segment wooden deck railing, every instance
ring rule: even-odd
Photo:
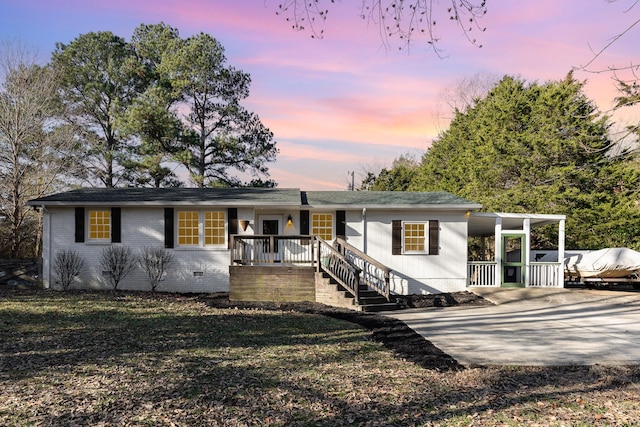
[[[358,267],[361,271],[361,278],[364,284],[386,298],[388,302],[390,299],[390,281],[391,269],[380,263],[363,252],[349,244],[344,240],[339,238],[334,241],[334,246],[349,262]]]
[[[273,264],[278,263],[282,264],[313,265],[314,261],[314,239],[312,236],[300,235],[232,235],[231,254],[231,265],[254,265]]]
[[[316,236],[317,248],[317,271],[323,271],[333,278],[337,282],[348,292],[354,297],[354,302],[359,305],[360,297],[360,287],[361,269],[351,263],[337,250],[331,244]]]

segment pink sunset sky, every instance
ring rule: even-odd
[[[350,180],[347,172],[355,170],[356,184],[365,171],[390,166],[393,159],[407,153],[420,156],[439,133],[446,128],[450,115],[442,99],[442,90],[478,73],[500,77],[506,74],[519,76],[529,81],[561,80],[571,69],[590,62],[594,50],[599,50],[640,17],[640,6],[627,10],[635,1],[579,0],[488,0],[488,13],[480,24],[488,29],[475,35],[483,48],[473,47],[445,17],[438,25],[444,57],[440,58],[426,48],[425,41],[417,40],[410,50],[399,51],[397,41],[387,50],[382,45],[378,27],[359,18],[361,0],[346,0],[328,5],[329,13],[322,40],[312,39],[309,32],[295,32],[282,16],[277,16],[278,0],[109,0],[0,0],[0,37],[18,40],[36,49],[46,63],[57,42],[68,43],[81,34],[96,31],[112,31],[128,40],[137,25],[163,22],[178,29],[183,38],[202,31],[216,38],[225,46],[228,63],[250,74],[252,78],[251,94],[244,106],[260,116],[263,122],[274,134],[280,151],[277,161],[270,166],[271,177],[283,188],[295,187],[307,190],[345,190]],[[634,28],[609,48],[589,67],[594,70],[640,63],[639,28]],[[609,112],[617,92],[610,73],[593,73],[579,70],[574,73],[579,80],[587,80],[586,93],[605,112]],[[614,115],[617,127],[640,121],[639,110],[630,108]]]

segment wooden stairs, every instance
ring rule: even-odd
[[[373,290],[368,289],[365,285],[360,285],[359,294],[359,302],[356,303],[355,298],[340,285],[335,280],[325,273],[321,272],[315,272],[316,302],[336,307],[345,308],[365,312],[391,311],[401,308],[397,303],[388,301],[385,297]]]

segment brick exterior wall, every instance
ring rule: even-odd
[[[86,269],[72,287],[78,289],[109,289],[109,285],[104,281],[100,261],[103,248],[109,245],[119,245],[131,247],[137,256],[144,246],[164,246],[164,209],[155,208],[122,208],[121,220],[122,243],[94,243],[90,242],[76,243],[74,237],[74,208],[49,208],[45,216],[43,255],[43,284],[47,287],[56,288],[55,276],[51,265],[57,253],[65,249],[74,249],[85,259]],[[164,281],[158,286],[157,291],[174,292],[227,292],[229,288],[229,250],[225,248],[177,248],[168,250],[174,255],[174,260]],[[151,290],[150,284],[144,272],[138,267],[120,283],[119,289],[132,290]]]

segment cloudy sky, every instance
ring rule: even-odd
[[[594,53],[640,17],[640,6],[627,11],[635,0],[488,0],[488,13],[480,23],[487,31],[475,34],[482,48],[472,46],[444,16],[437,23],[443,56],[439,58],[418,39],[410,49],[399,50],[400,43],[393,41],[389,48],[383,47],[378,26],[359,19],[361,0],[324,1],[330,8],[322,40],[314,39],[309,32],[295,32],[282,16],[277,16],[278,0],[0,0],[0,37],[19,40],[38,50],[45,63],[57,42],[68,43],[81,34],[96,31],[110,31],[128,39],[137,25],[163,22],[178,29],[183,38],[202,31],[216,37],[225,46],[228,63],[252,76],[251,94],[245,104],[248,109],[258,114],[274,134],[280,151],[278,159],[270,168],[272,178],[283,188],[293,187],[308,190],[345,190],[350,180],[348,172],[355,171],[356,184],[363,172],[390,165],[394,158],[408,153],[419,156],[447,125],[450,114],[442,92],[479,73],[485,76],[517,75],[529,81],[561,80],[570,69],[589,63]],[[591,72],[640,62],[639,28],[635,28],[618,40],[590,65]],[[587,81],[586,93],[605,112],[610,111],[616,90],[610,73],[596,73],[578,70],[575,77]],[[614,116],[619,127],[640,119],[640,112],[630,109]]]

